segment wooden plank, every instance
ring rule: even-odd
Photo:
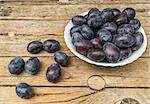
[[[63,34],[64,32],[65,27],[67,24],[69,20],[52,21],[46,20],[42,21],[44,20],[0,20],[0,34],[6,34],[12,31],[16,33],[17,34],[25,34],[23,35],[28,34],[26,35],[30,34],[39,35],[44,34],[42,35],[49,34]],[[148,24],[150,24],[150,19],[146,19],[146,18],[144,19],[140,19],[142,23],[142,25],[147,33],[148,36],[150,33],[150,28]]]
[[[114,88],[116,89],[105,89],[102,91],[100,91],[94,94],[84,97],[83,97],[79,99],[74,100],[64,104],[71,104],[69,103],[76,104],[120,104],[119,102],[124,98],[131,98],[135,99],[139,102],[141,103],[139,104],[149,104],[150,102],[150,96],[149,94],[150,90],[148,89],[129,89],[123,88],[125,89],[121,88],[122,89],[118,88]],[[135,103],[131,103],[129,104],[133,104]]]
[[[133,4],[121,4],[123,5],[117,4],[105,4],[107,5],[100,4],[82,5],[16,5],[8,4],[6,5],[2,5],[0,9],[1,10],[0,15],[0,19],[41,19],[58,20],[68,20],[72,18],[73,16],[89,10],[89,9],[93,7],[102,8],[110,7],[111,8],[118,8],[122,10],[127,7],[132,7],[133,5]],[[134,7],[137,12],[137,17],[150,17],[150,5],[148,4],[134,4],[134,6]],[[148,18],[147,20],[149,20]]]
[[[62,74],[62,78],[61,76],[60,82],[56,83],[57,84],[50,83],[47,81],[45,75],[47,67],[51,64],[55,62],[54,61],[53,57],[39,57],[40,61],[41,59],[42,66],[41,70],[37,75],[33,76],[30,75],[25,72],[19,75],[12,75],[7,71],[8,64],[12,58],[10,57],[0,57],[0,85],[15,85],[20,82],[25,82],[29,83],[34,86],[88,86],[87,83],[88,80],[91,76],[96,75],[101,75],[104,80],[106,84],[105,88],[106,87],[150,87],[150,76],[149,78],[150,71],[149,69],[150,65],[149,60],[150,62],[150,58],[141,58],[131,64],[121,67],[112,68],[108,67],[109,68],[103,67],[101,67],[93,65],[87,64],[86,62],[82,61],[79,59],[74,57],[70,57],[70,63],[68,67],[63,67]],[[27,57],[23,58],[26,60],[29,58]]]
[[[88,88],[81,88],[79,87],[75,88],[77,87],[70,88],[58,87],[60,88],[55,87],[57,88],[51,87],[33,87],[35,94],[35,95],[32,99],[26,100],[22,99],[18,97],[17,96],[15,92],[15,87],[0,87],[1,96],[0,97],[0,104],[6,104],[4,103],[11,104],[15,103],[20,104],[28,104],[35,103],[33,104],[37,103],[35,104],[41,103],[39,104],[44,103],[52,103],[67,102],[71,100],[77,99],[83,96],[83,97],[91,94],[92,93],[96,92],[94,91],[93,91]]]
[[[126,88],[122,89],[118,88],[112,89],[103,89],[105,90],[94,92],[96,91],[91,90],[88,88],[58,88],[40,87],[34,87],[33,89],[35,90],[36,94],[36,96],[28,100],[21,99],[18,97],[17,96],[15,92],[15,88],[13,87],[0,87],[1,95],[3,96],[0,96],[0,104],[15,104],[13,103],[22,104],[39,104],[43,103],[50,104],[121,104],[116,102],[122,101],[120,100],[127,97],[129,97],[134,98],[140,102],[140,104],[149,104],[150,100],[150,89],[128,89]]]
[[[0,40],[0,56],[27,56],[31,56],[31,54],[27,52],[27,48],[26,50],[28,43],[29,43],[34,40],[39,40],[44,41],[48,39],[55,39],[59,41],[61,45],[61,51],[67,52],[66,53],[70,56],[74,56],[67,47],[64,41],[63,36],[64,35],[41,35],[35,36],[37,35],[33,36],[35,35],[30,36],[29,34],[29,36],[25,35],[24,37],[24,35],[14,36],[9,36],[1,35],[0,38],[1,42]],[[143,55],[142,57],[150,57],[150,44],[148,41],[148,46],[146,51]],[[53,54],[48,53],[44,51],[43,51],[40,53],[35,55],[38,56],[53,56]],[[148,40],[150,40],[150,35],[148,35]],[[34,54],[33,56],[35,56]]]
[[[31,20],[33,21],[20,20],[22,21],[16,20],[0,20],[0,34],[7,34],[7,33],[12,31],[16,33],[17,34],[34,34],[34,33],[38,35],[41,34],[63,34],[65,26],[67,23],[67,21],[37,21]]]

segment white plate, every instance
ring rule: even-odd
[[[133,54],[128,58],[124,60],[120,61],[116,63],[111,63],[101,62],[97,62],[93,61],[82,55],[76,51],[74,45],[72,43],[72,39],[70,34],[70,30],[73,26],[73,24],[71,20],[70,20],[66,27],[65,26],[64,37],[65,41],[67,46],[74,55],[80,58],[80,59],[85,61],[91,64],[97,65],[100,66],[105,66],[109,67],[108,66],[112,67],[121,66],[131,63],[136,60],[143,54],[146,49],[147,45],[147,39],[146,34],[143,28],[142,27],[139,29],[139,33],[140,32],[142,33],[144,38],[142,46],[137,51],[133,52]],[[87,12],[81,14],[79,15],[83,15],[83,16],[87,14]]]

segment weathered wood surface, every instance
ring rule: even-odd
[[[148,40],[149,42],[150,38],[150,26],[149,28],[150,20],[150,0],[0,0],[0,66],[0,104],[44,104],[42,103],[51,104],[114,104],[118,104],[121,98],[127,97],[131,97],[136,99],[142,103],[140,104],[150,104],[150,44],[148,41],[148,46],[146,52],[136,61],[131,64],[121,67],[112,68],[100,67],[88,64],[73,55],[66,46],[63,37],[63,33],[65,26],[72,16],[86,11],[93,7],[103,8],[108,7],[123,9],[127,7],[134,7],[137,12],[137,16],[141,21],[144,28],[147,34]],[[27,52],[26,49],[28,43],[33,40],[39,40],[43,41],[48,39],[56,39],[60,42],[62,47],[61,50],[65,52],[69,55],[70,59],[70,65],[67,67],[63,67],[61,81],[55,84],[50,83],[46,80],[45,76],[46,68],[51,64],[55,62],[52,54],[46,52],[42,52],[36,55],[33,55]],[[22,56],[26,60],[31,56],[39,56],[42,63],[42,67],[40,71],[36,76],[32,76],[24,72],[19,75],[10,75],[7,69],[8,64],[11,59],[16,56]],[[23,100],[16,96],[15,91],[15,85],[20,82],[26,82],[31,85],[32,85],[36,93],[35,97],[29,100]]]
[[[34,87],[34,89],[36,93],[35,97],[29,100],[25,100],[18,98],[15,94],[14,96],[15,91],[15,87],[0,87],[1,94],[0,101],[1,101],[0,104],[15,104],[13,103],[20,104],[32,104],[30,103],[37,104],[59,104],[117,104],[120,100],[121,99],[125,97],[130,97],[136,99],[141,102],[143,102],[140,104],[149,104],[150,100],[149,95],[150,97],[150,89],[142,89],[134,88],[136,89],[130,88],[113,88],[105,89],[101,91],[95,91],[88,88],[66,88],[60,87],[62,88],[56,87],[58,88],[49,87],[43,88],[45,87]]]

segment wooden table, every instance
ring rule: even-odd
[[[110,68],[100,67],[88,64],[86,62],[82,61],[73,55],[66,46],[63,37],[63,33],[65,26],[72,16],[84,12],[88,10],[92,7],[104,8],[109,7],[123,9],[127,7],[133,7],[137,12],[137,16],[141,21],[144,28],[147,34],[148,40],[150,40],[150,0],[0,0],[0,66],[0,104],[28,104],[32,103],[37,104],[44,104],[42,103],[51,104],[119,104],[120,99],[124,98],[129,97],[136,99],[142,103],[140,104],[150,104],[150,45],[148,42],[148,47],[145,53],[136,61],[131,64],[121,67],[114,68]],[[54,63],[53,55],[45,52],[35,55],[39,57],[42,63],[42,67],[40,72],[34,76],[28,75],[25,71],[20,75],[12,75],[8,72],[7,67],[10,60],[16,56],[23,56],[25,60],[34,55],[27,53],[26,48],[28,43],[33,40],[39,40],[43,41],[49,39],[55,39],[59,40],[62,46],[61,50],[67,53],[70,57],[70,66],[63,68],[63,74],[60,82],[56,83],[57,84],[50,83],[46,80],[45,75],[46,68],[51,64]],[[21,99],[16,96],[15,89],[15,85],[21,82],[25,82],[33,86],[36,94],[32,99],[28,100]]]

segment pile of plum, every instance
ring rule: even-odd
[[[140,29],[141,25],[140,21],[136,18],[135,17],[136,13],[134,9],[132,8],[127,8],[122,11],[122,12],[118,9],[114,9],[108,8],[101,10],[100,10],[96,8],[92,8],[88,13],[88,14],[84,16],[80,15],[74,16],[72,19],[72,23],[75,25],[71,28],[70,33],[72,38],[72,42],[75,47],[76,51],[81,54],[93,61],[99,62],[103,62],[116,63],[119,61],[123,60],[131,56],[134,51],[138,50],[141,46],[143,42],[143,35],[140,31],[139,33],[139,27]]]
[[[59,81],[61,76],[62,71],[61,66],[64,67],[68,66],[69,62],[69,58],[67,54],[61,51],[59,51],[61,47],[59,41],[53,39],[49,39],[43,42],[42,42],[38,40],[32,41],[28,44],[27,49],[27,51],[33,54],[35,54],[39,53],[43,50],[49,53],[54,53],[54,59],[56,63],[50,64],[47,69],[46,73],[46,77],[49,82],[55,83]],[[31,75],[35,75],[40,71],[41,67],[42,64],[38,58],[39,57],[31,57],[25,62],[23,58],[21,57],[16,57],[10,61],[8,65],[8,71],[12,74],[17,75],[21,74],[24,70],[29,74]],[[22,82],[16,85],[16,93],[20,98],[27,99],[31,98],[35,93],[30,85],[26,83],[22,83]]]

